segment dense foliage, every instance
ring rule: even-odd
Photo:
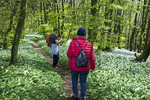
[[[65,94],[63,90],[63,82],[59,74],[55,72],[49,63],[43,55],[37,52],[33,49],[33,41],[32,41],[29,39],[24,39],[24,41],[25,43],[20,45],[18,55],[18,62],[20,63],[6,67],[8,65],[7,62],[10,58],[10,49],[6,50],[4,50],[0,49],[1,52],[0,55],[0,99],[2,100],[6,99],[11,100],[35,100],[60,100],[65,99]]]
[[[89,77],[88,78],[89,89],[89,93],[92,94],[92,98],[95,99],[100,97],[104,99],[105,100],[129,100],[149,100],[150,98],[150,84],[149,86],[150,80],[150,57],[146,63],[135,63],[130,61],[134,56],[134,52],[130,52],[126,50],[116,50],[111,53],[103,53],[100,55],[96,56],[96,69],[94,73],[90,73]]]
[[[89,89],[88,92],[89,93],[92,100],[97,100],[101,98],[104,100],[149,100],[150,98],[150,72],[150,57],[147,62],[139,63],[135,63],[130,61],[134,56],[134,52],[130,52],[126,50],[122,49],[123,50],[115,49],[112,53],[104,52],[100,55],[95,55],[96,61],[96,68],[94,72],[89,74],[88,78],[87,80]],[[67,68],[68,63],[68,59],[66,55],[66,54],[68,47],[62,46],[59,47],[60,57],[60,63]],[[43,50],[47,52],[48,53],[50,48],[46,47],[45,40],[40,40],[39,43]]]
[[[140,61],[138,62],[146,61],[150,52],[150,38],[149,34],[150,26],[150,0],[37,0],[39,1],[33,0],[0,0],[0,24],[1,22],[0,31],[0,48],[7,49],[9,45],[16,41],[17,43],[13,44],[14,53],[12,53],[11,62],[12,64],[16,62],[16,58],[19,40],[22,40],[19,38],[23,38],[24,34],[29,33],[26,31],[22,32],[21,27],[31,30],[36,33],[43,34],[45,38],[53,32],[53,28],[58,27],[58,37],[63,37],[61,44],[65,45],[66,41],[76,36],[78,28],[83,27],[86,29],[88,41],[92,42],[93,44],[98,46],[96,52],[97,54],[103,51],[112,51],[115,47],[121,48],[125,48],[131,51],[143,52],[140,56],[136,56],[135,61]],[[22,20],[26,20],[24,24]],[[27,15],[23,17],[24,13]],[[23,5],[27,3],[27,6]],[[26,9],[22,9],[23,6]]]
[[[27,0],[27,11],[26,22],[23,28],[29,28],[35,31],[38,31],[39,34],[48,34],[52,32],[54,27],[58,27],[59,31],[58,32],[58,36],[60,36],[67,40],[68,39],[74,37],[79,27],[83,27],[87,30],[88,36],[88,40],[91,42],[97,42],[99,46],[99,49],[106,50],[110,50],[115,47],[126,48],[132,50],[138,50],[139,53],[147,43],[148,39],[148,18],[150,7],[149,8],[150,2],[149,0],[91,0],[77,0],[79,1],[73,0],[37,0],[39,1],[31,0]],[[0,12],[1,10],[0,17],[0,21],[2,24],[0,27],[0,33],[2,33],[0,36],[3,40],[8,40],[10,44],[13,37],[10,36],[14,36],[14,32],[17,26],[17,22],[19,17],[20,4],[21,0],[17,0],[9,1],[1,0],[0,5]],[[0,41],[0,46],[3,47],[3,43],[4,42]],[[4,36],[7,34],[8,35],[8,39]]]

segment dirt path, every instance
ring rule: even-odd
[[[65,82],[63,83],[65,94],[66,92],[67,96],[68,100],[71,96],[72,94],[72,87],[71,78],[71,74],[62,66],[58,63],[57,67],[59,67],[55,69],[56,73],[57,71],[59,75],[60,73],[62,80]],[[42,55],[46,57],[51,65],[53,64],[53,59],[48,55],[39,47],[38,42],[39,41],[35,41],[34,46],[33,46],[35,50],[42,54]],[[87,94],[86,100],[90,100],[88,98],[88,96]],[[80,91],[80,88],[79,89]]]

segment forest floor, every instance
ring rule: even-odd
[[[63,84],[65,93],[67,94],[67,99],[71,100],[71,98],[70,98],[72,95],[72,86],[71,79],[71,75],[68,71],[68,70],[63,67],[63,66],[58,63],[57,68],[54,69],[61,77],[64,83]],[[46,52],[41,49],[38,44],[38,41],[36,40],[33,47],[34,47],[34,49],[40,53],[44,56],[45,56],[45,59],[46,57],[51,65],[53,64],[53,58],[52,58],[47,54],[46,53]],[[90,100],[89,97],[89,96],[87,93],[86,100]],[[80,85],[77,87],[79,87],[79,91],[80,89]],[[80,95],[80,91],[79,92]]]

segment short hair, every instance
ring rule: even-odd
[[[57,31],[58,29],[59,28],[54,28],[53,32],[54,31]]]

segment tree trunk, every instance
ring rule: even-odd
[[[3,38],[4,32],[3,34],[2,30],[0,30],[0,40],[3,40]],[[3,41],[0,41],[0,48],[4,47],[3,46]]]
[[[134,50],[133,49],[133,43],[134,37],[137,31],[137,26],[136,28],[137,24],[137,18],[138,14],[136,13],[134,21],[134,27],[131,35],[130,42],[130,51]],[[139,8],[139,4],[137,7],[137,11]],[[139,0],[139,1],[140,1],[141,0]]]
[[[43,2],[43,6],[44,16],[44,24],[48,23],[47,22],[46,11],[46,7],[45,2]]]
[[[16,13],[17,7],[20,1],[16,0],[15,2],[14,9],[12,9],[10,17],[10,20],[9,27],[4,35],[4,41],[3,48],[5,51],[8,47],[8,44],[9,34],[12,28],[13,24],[13,20],[14,16]]]
[[[140,62],[144,61],[145,62],[150,54],[150,36],[147,37],[148,43],[144,49],[143,48],[143,52],[138,58],[137,55],[135,60]],[[150,17],[149,18],[147,32],[147,34],[150,34]],[[150,16],[150,12],[149,11],[149,16]]]
[[[47,5],[48,9],[48,13],[52,11],[52,5],[51,0],[48,0],[48,4]],[[48,20],[49,20],[49,19],[48,18]]]
[[[64,34],[63,33],[64,25],[65,16],[64,15],[64,0],[62,0],[62,12],[63,10],[62,19],[63,20],[62,23],[61,30],[61,34],[60,35]]]
[[[149,34],[150,36],[150,26],[148,29],[149,33],[148,31],[146,36],[144,48],[146,48],[148,41],[149,36],[150,38]],[[150,22],[149,21],[149,23],[150,23]]]
[[[81,4],[82,3],[83,15],[84,15],[83,20],[83,26],[85,29],[86,23],[86,9],[83,8],[83,4],[85,4],[85,0],[82,0]]]
[[[118,29],[118,40],[117,41],[119,50],[121,48],[120,45],[120,41],[121,43],[120,37],[122,32],[121,31],[121,25],[119,24],[121,24],[119,20]]]
[[[121,23],[122,18],[121,20],[122,13],[122,10],[118,10],[116,11],[116,15],[117,15],[115,19],[117,20],[113,20],[116,22],[114,28],[114,32],[117,36],[117,41],[116,41],[118,45],[119,50],[121,47],[120,46],[120,42],[121,42],[120,38],[122,31],[121,26],[122,28]]]
[[[131,24],[129,24],[129,29],[128,36],[127,40],[128,38],[127,43],[127,48],[129,51],[130,45],[129,47],[130,43],[130,33],[132,29],[131,28]],[[129,18],[129,22],[131,22],[131,17],[132,19],[131,15],[131,11],[130,10]]]
[[[67,4],[68,2],[70,6],[68,7],[72,7],[72,0],[67,0]]]
[[[47,13],[48,9],[48,6],[46,2],[43,3],[44,13],[44,23],[47,24],[48,18],[48,11]]]
[[[133,49],[136,53],[137,47],[137,38],[135,38],[134,45],[134,49]]]
[[[134,46],[133,50],[136,51],[138,50],[138,43],[137,45],[138,41],[138,37],[139,31],[137,28],[135,35],[134,39],[135,37]],[[142,17],[138,16],[137,25],[140,25],[140,18]],[[139,22],[139,23],[138,24],[138,22]]]
[[[71,27],[72,27],[70,30],[70,32],[76,28],[73,27],[77,24],[75,24],[76,18],[76,14],[75,9],[76,11],[75,6],[75,1],[77,0],[70,0],[70,3],[69,3],[72,8],[71,7],[72,11],[72,17],[71,21],[72,19],[71,25],[72,23]]]
[[[41,24],[43,24],[43,14],[42,16],[43,9],[42,2],[40,2],[40,7],[41,19]]]
[[[112,26],[112,22],[105,22],[105,25],[110,27],[110,29],[108,29],[107,36],[107,40],[109,44],[110,42],[110,37],[112,29],[111,26]],[[108,19],[108,15],[109,14],[109,18],[110,16],[109,20],[112,20],[112,16],[113,10],[111,9],[105,10],[108,12],[108,14],[106,12],[105,18]],[[111,0],[110,3],[113,4],[115,0]],[[107,7],[106,6],[106,8],[107,8]],[[108,46],[108,48],[109,48],[109,47]]]
[[[56,15],[58,16],[58,21],[57,19],[58,23],[58,27],[57,25],[58,29],[58,37],[62,36],[60,34],[60,15]],[[57,4],[57,13],[59,13],[59,8],[57,0],[55,1]]]
[[[53,0],[53,9],[54,13],[56,13],[56,9],[57,11],[56,6],[57,0]]]
[[[134,23],[134,28],[131,35],[130,42],[130,51],[134,50],[133,49],[133,46],[132,46],[135,34],[136,30],[136,26],[137,18],[137,14],[136,12]]]
[[[97,26],[91,24],[89,25],[88,34],[88,40],[92,43],[93,43],[97,35],[97,31],[96,30]],[[91,0],[91,8],[92,6],[91,12],[92,18],[90,18],[90,22],[93,23],[95,22],[95,19],[94,18],[96,17],[96,13],[97,11],[96,7],[94,7],[97,3],[98,0]]]
[[[73,22],[75,25],[76,16],[75,9],[76,11],[75,6],[75,1],[77,0],[73,0]]]
[[[22,31],[25,21],[26,12],[26,8],[27,0],[21,0],[20,5],[21,5],[20,8],[20,13],[17,26],[15,34],[14,39],[12,46],[11,53],[11,57],[10,64],[13,64],[17,62],[17,57],[19,42],[21,37]]]
[[[149,1],[148,6],[149,18],[149,22],[148,23],[149,27],[147,29],[147,35],[146,36],[144,48],[146,48],[148,41],[149,36],[150,38],[149,34],[150,36],[150,24],[149,26],[150,22],[150,0]],[[147,13],[147,15],[148,15],[148,14]],[[146,15],[146,17],[147,17],[147,16]]]
[[[147,23],[147,16],[148,16],[148,7],[145,6],[147,5],[147,0],[144,0],[144,5],[143,5],[142,24],[141,24],[141,34],[140,34],[139,47],[138,47],[138,52],[140,52],[141,51],[141,45],[142,45],[142,42],[143,40],[142,40],[142,36],[145,31],[145,28],[146,28],[146,23]],[[149,3],[150,3],[150,2]],[[150,4],[149,5],[150,5]]]
[[[143,52],[138,58],[137,55],[135,61],[142,62],[142,61],[145,62],[150,54],[150,41],[149,39],[149,44],[147,45],[143,51]]]

